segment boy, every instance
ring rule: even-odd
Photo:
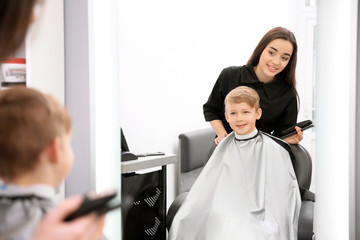
[[[280,140],[276,140],[257,130],[255,126],[256,121],[261,117],[261,109],[259,105],[259,97],[256,91],[251,88],[242,86],[231,91],[225,99],[225,117],[234,131],[220,142],[207,164],[193,186],[174,219],[169,234],[169,239],[183,240],[202,239],[210,240],[214,239],[279,240],[297,240],[297,225],[301,202],[299,190],[289,153],[281,144],[287,144]]]
[[[16,87],[0,91],[0,178],[4,181],[0,188],[0,239],[30,239],[38,223],[49,209],[54,206],[55,188],[59,187],[71,169],[74,159],[73,151],[70,144],[71,136],[71,118],[66,108],[52,97],[33,89],[22,87]]]

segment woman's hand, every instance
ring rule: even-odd
[[[224,138],[228,135],[221,121],[222,120],[211,120],[210,123],[213,129],[217,136],[214,141],[216,145]]]
[[[48,213],[47,213],[43,219],[38,225],[34,233],[32,240],[61,240],[65,239],[70,240],[98,240],[102,238],[103,234],[103,230],[105,219],[105,215],[100,217],[95,213],[94,213],[81,217],[69,222],[64,222],[65,218],[79,207],[82,201],[82,196],[74,196],[67,199]]]
[[[227,133],[225,133],[221,134],[221,135],[216,137],[214,141],[216,145],[218,145],[220,141],[226,137],[227,135]]]
[[[284,141],[285,141],[290,144],[299,144],[300,142],[303,138],[303,132],[302,132],[300,127],[296,126],[295,127],[295,128],[297,132],[297,134],[295,134],[284,139]]]

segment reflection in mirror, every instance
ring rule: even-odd
[[[202,107],[207,100],[216,80],[222,69],[231,66],[241,66],[245,64],[261,38],[270,28],[281,26],[289,29],[296,35],[298,46],[298,59],[296,73],[300,104],[298,120],[314,119],[313,94],[314,80],[314,29],[316,25],[316,7],[314,1],[296,1],[279,0],[270,2],[265,0],[253,1],[192,1],[188,0],[170,2],[163,0],[148,2],[150,1],[119,1],[119,15],[120,89],[121,124],[127,133],[127,138],[134,152],[145,152],[160,151],[179,154],[178,135],[184,132],[211,127],[209,123],[205,122]],[[177,194],[178,189],[177,168],[174,164],[168,167],[168,195],[167,201],[168,207]],[[310,153],[315,162],[315,135],[313,130],[307,130],[301,143]],[[314,181],[310,188],[315,191]]]

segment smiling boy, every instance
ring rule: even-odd
[[[255,127],[256,120],[260,119],[262,112],[261,108],[259,106],[259,98],[255,90],[245,87],[239,87],[230,94],[225,98],[225,116],[230,126],[236,134],[241,135],[245,135],[249,134],[255,130],[256,126]]]
[[[225,98],[225,117],[234,131],[221,141],[191,189],[176,215],[172,223],[169,234],[169,239],[184,240],[200,239],[215,240],[219,239],[276,240],[296,240],[298,219],[301,202],[298,184],[292,165],[290,155],[286,147],[286,143],[258,131],[255,126],[256,120],[260,119],[262,111],[259,105],[259,97],[256,91],[251,88],[243,86],[232,90]]]

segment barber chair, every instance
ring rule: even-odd
[[[212,128],[207,128],[184,133],[179,135],[180,177],[178,186],[179,194],[169,208],[166,221],[167,229],[170,229],[173,219],[181,205],[185,199],[190,189],[211,155],[215,147],[214,142],[215,134]],[[295,145],[290,145],[293,155],[294,153],[295,159],[293,165],[300,189],[302,202],[299,219],[298,228],[298,240],[314,240],[315,236],[313,232],[313,217],[315,198],[315,194],[309,191],[311,182],[312,164],[311,156],[304,147],[299,144]]]

